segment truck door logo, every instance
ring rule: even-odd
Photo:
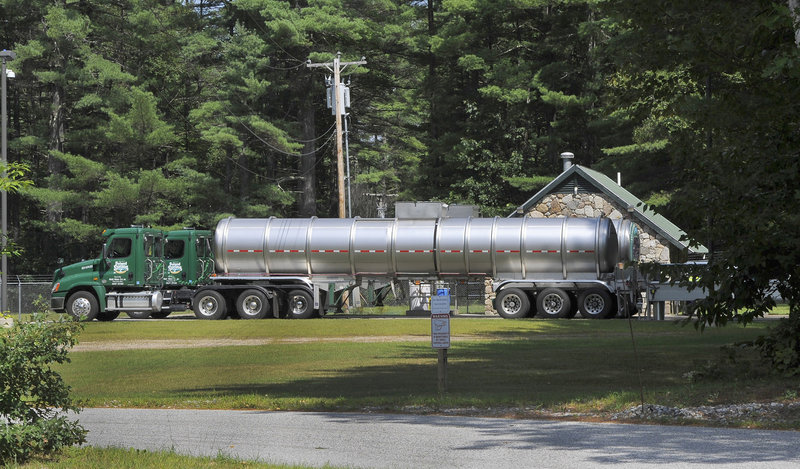
[[[129,269],[127,261],[116,261],[114,265],[114,273],[117,274],[123,274],[128,273]]]
[[[168,270],[170,274],[175,275],[180,274],[182,271],[182,267],[180,263],[181,262],[170,262],[168,266]]]

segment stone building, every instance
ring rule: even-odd
[[[592,169],[571,163],[572,153],[563,153],[564,171],[547,185],[515,210],[509,217],[520,216],[555,218],[553,217],[606,217],[610,219],[630,219],[639,226],[641,245],[639,262],[667,263],[703,259],[708,254],[706,247],[691,247],[682,239],[686,233],[663,216],[646,207],[640,199],[603,174]],[[495,314],[493,302],[495,295],[492,291],[491,280],[485,281],[486,293],[486,314]]]
[[[509,216],[551,217],[606,217],[610,219],[630,219],[640,227],[641,250],[640,261],[662,263],[679,262],[688,259],[701,259],[708,252],[705,247],[690,248],[686,242],[681,240],[685,232],[661,215],[646,207],[640,199],[603,174],[583,166],[571,164],[571,154],[565,153],[570,156],[564,159],[564,172],[520,206]]]

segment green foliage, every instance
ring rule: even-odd
[[[51,453],[63,447],[83,443],[86,432],[78,423],[67,418],[66,413],[79,411],[69,394],[70,389],[52,366],[69,362],[68,351],[75,343],[77,333],[83,328],[79,323],[71,321],[50,322],[36,320],[29,322],[17,323],[11,329],[0,332],[0,418],[3,422],[0,426],[0,463],[23,462],[34,455]]]
[[[764,358],[770,362],[773,369],[786,376],[795,376],[800,375],[800,315],[794,314],[787,318],[781,319],[776,327],[772,328],[769,334],[760,337],[754,343],[761,353]]]
[[[798,155],[800,111],[795,104],[800,98],[800,50],[795,42],[796,20],[784,6],[769,1],[735,2],[714,5],[687,1],[651,2],[622,1],[605,3],[605,11],[613,20],[614,37],[607,46],[620,66],[611,88],[620,91],[614,111],[629,120],[633,144],[606,151],[610,159],[627,158],[665,175],[673,186],[666,209],[690,233],[689,242],[707,246],[710,258],[707,265],[685,268],[651,267],[683,284],[704,288],[709,297],[694,304],[699,327],[733,321],[748,322],[772,309],[777,294],[789,305],[790,317],[759,342],[761,351],[777,371],[791,375],[800,372],[796,339],[800,313],[800,271],[796,233],[800,231],[800,218],[794,209],[800,199],[800,171]]]
[[[792,233],[798,233],[798,173],[800,74],[795,19],[782,2],[610,1],[449,0],[440,2],[239,0],[226,2],[8,1],[0,3],[8,48],[17,51],[17,77],[9,82],[9,160],[27,166],[37,187],[9,186],[22,194],[11,198],[11,228],[28,257],[11,262],[13,271],[48,272],[59,257],[68,262],[87,257],[101,228],[139,223],[162,227],[210,227],[222,216],[330,216],[336,214],[336,167],[331,113],[325,106],[324,69],[308,69],[305,61],[328,62],[341,50],[343,61],[365,57],[368,64],[343,70],[353,96],[347,122],[355,216],[375,216],[377,201],[429,199],[479,204],[486,215],[506,214],[559,171],[558,153],[574,151],[576,162],[609,173],[622,172],[626,187],[670,218],[713,253],[709,265],[693,274],[712,295],[696,309],[705,324],[757,317],[770,306],[769,295],[778,291],[796,313],[798,293],[797,249]]]

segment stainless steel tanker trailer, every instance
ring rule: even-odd
[[[470,218],[428,219],[253,219],[227,218],[218,223],[214,236],[216,271],[213,284],[200,291],[194,308],[198,317],[213,316],[222,303],[219,286],[263,282],[264,294],[269,298],[279,297],[287,290],[289,308],[295,316],[313,314],[306,307],[313,303],[313,310],[318,312],[328,284],[360,285],[369,278],[388,281],[412,279],[492,278],[497,313],[506,318],[526,317],[533,313],[547,317],[572,317],[578,310],[584,317],[603,318],[617,313],[617,297],[626,298],[623,306],[635,306],[635,283],[620,276],[630,275],[630,270],[620,270],[620,264],[638,258],[638,229],[629,221],[617,222],[619,233],[610,219],[569,218],[549,219],[519,218]]]
[[[353,219],[314,219],[268,219],[227,218],[220,221],[214,232],[192,230],[163,233],[149,228],[129,228],[105,231],[107,239],[101,258],[61,268],[54,275],[51,303],[52,309],[88,319],[112,320],[121,312],[164,316],[173,311],[192,309],[199,319],[221,319],[232,313],[244,318],[262,318],[268,315],[304,318],[325,313],[325,297],[332,291],[341,291],[371,282],[386,285],[405,280],[491,279],[497,312],[505,318],[520,318],[534,314],[545,317],[572,317],[578,310],[586,318],[604,318],[636,307],[637,299],[635,272],[620,266],[638,257],[638,232],[634,223],[617,221],[617,227],[607,218],[569,218],[547,219],[523,218]]]

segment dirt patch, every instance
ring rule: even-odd
[[[404,336],[369,336],[345,337],[306,338],[302,337],[279,338],[243,339],[215,339],[143,340],[108,342],[92,342],[80,343],[73,347],[72,351],[79,352],[154,349],[206,348],[211,347],[242,346],[253,346],[279,344],[326,343],[366,343],[389,342],[430,342],[430,336],[424,335],[406,335]],[[475,340],[475,337],[467,337],[453,336],[452,340]]]

